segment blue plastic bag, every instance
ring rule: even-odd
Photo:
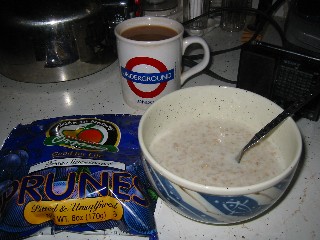
[[[154,214],[157,197],[146,177],[141,162],[137,132],[140,116],[124,115],[95,115],[93,116],[74,116],[48,119],[36,121],[28,125],[19,125],[10,134],[6,140],[0,152],[0,239],[13,240],[26,238],[36,234],[44,228],[51,227],[53,233],[63,231],[88,233],[103,229],[106,233],[116,232],[121,235],[139,235],[157,239]]]

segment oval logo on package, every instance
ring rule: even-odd
[[[122,77],[126,79],[129,87],[136,95],[142,98],[153,98],[159,95],[166,88],[168,81],[173,80],[175,75],[174,73],[174,69],[169,69],[160,61],[156,59],[148,57],[137,57],[130,59],[127,63],[125,67],[121,67],[121,71]],[[134,70],[134,68],[141,65],[145,65],[152,66],[155,70],[155,72],[147,73],[141,73]],[[155,87],[151,91],[149,87],[152,86],[151,85]],[[148,89],[145,88],[146,85],[148,85]]]
[[[57,123],[50,128],[46,133],[46,138],[43,144],[50,146],[62,146],[75,149],[81,149],[101,151],[117,152],[118,148],[117,147],[120,141],[121,134],[119,129],[117,125],[111,122],[106,121],[94,118],[82,118],[80,119],[72,119],[62,120]]]

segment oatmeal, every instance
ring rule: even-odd
[[[258,144],[245,153],[239,165],[234,158],[244,146],[253,136],[255,132],[249,129],[247,126],[232,122],[208,119],[204,119],[177,124],[168,128],[166,132],[158,136],[151,142],[150,151],[154,158],[165,168],[169,171],[183,178],[193,182],[211,186],[228,187],[236,187],[250,185],[262,182],[279,174],[283,169],[280,151],[274,144],[267,140],[263,140],[263,144]]]

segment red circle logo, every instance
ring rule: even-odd
[[[131,59],[127,62],[127,63],[125,68],[131,71],[134,67],[143,64],[149,65],[159,70],[159,72],[164,72],[168,71],[167,67],[161,62],[158,60],[152,58],[146,57],[136,57]],[[131,90],[138,96],[144,98],[153,98],[157,96],[166,88],[167,82],[161,82],[154,90],[150,91],[143,91],[137,88],[133,82],[127,79],[127,82]]]

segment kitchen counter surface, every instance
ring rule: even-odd
[[[294,240],[309,239],[320,239],[320,125],[320,121],[315,122],[305,119],[301,119],[296,122],[302,133],[304,144],[304,150],[302,159],[296,175],[294,183],[284,197],[275,207],[258,218],[248,222],[235,225],[223,226],[208,225],[195,222],[178,215],[159,200],[155,214],[160,240],[193,239],[272,239]],[[129,107],[124,103],[121,92],[119,68],[117,61],[103,70],[90,76],[66,82],[43,84],[37,84],[17,82],[0,75],[0,141],[3,142],[13,128],[21,123],[26,124],[39,119],[63,116],[75,115],[128,113],[129,114],[143,114],[143,111],[137,111]],[[217,73],[230,80],[236,80],[239,56],[239,50],[214,57],[211,68]],[[230,33],[222,32],[219,28],[215,28],[204,36],[212,50],[219,50],[239,45],[240,33]],[[131,237],[97,236],[87,236],[68,233],[61,233],[54,236],[43,236],[35,237],[31,239],[55,239],[64,240],[75,239],[79,240],[126,239],[135,239]],[[199,74],[188,81],[184,87],[199,85],[222,85],[235,86],[232,84],[226,84],[203,74]],[[278,40],[272,34],[267,37],[271,42]]]

